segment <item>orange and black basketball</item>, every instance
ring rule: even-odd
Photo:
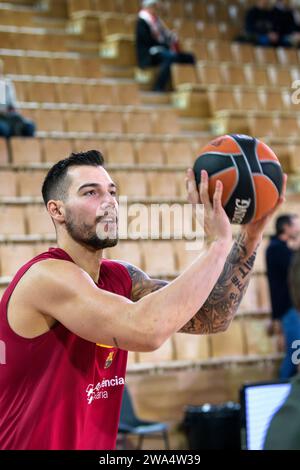
[[[231,222],[235,224],[245,224],[259,219],[275,206],[281,193],[283,184],[283,173],[278,159],[272,149],[258,139],[245,135],[225,135],[215,139],[203,148],[200,155],[195,162],[194,169],[197,185],[200,181],[202,168],[206,170],[209,176],[209,193],[211,200],[214,193],[216,181],[221,180],[223,184],[222,204]]]

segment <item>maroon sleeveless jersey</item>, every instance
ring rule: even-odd
[[[7,320],[7,308],[10,297],[20,279],[33,264],[46,259],[57,259],[73,262],[66,252],[57,248],[50,248],[48,252],[42,253],[27,263],[19,270],[6,290],[0,303],[0,340],[5,343],[5,364],[0,364],[0,449],[102,449],[106,450],[115,448],[127,359],[127,352],[115,347],[100,345],[87,341],[72,333],[59,322],[51,330],[33,339],[27,339],[20,336],[11,329]],[[116,262],[104,259],[101,263],[98,287],[130,299],[132,285],[130,276],[124,266]],[[36,287],[32,286],[32,296]],[[61,276],[63,281],[63,270]]]

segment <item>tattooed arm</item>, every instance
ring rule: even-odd
[[[222,273],[219,278],[213,290],[202,307],[196,314],[179,332],[194,334],[208,334],[215,333],[226,330],[237,310],[249,284],[250,276],[254,263],[256,255],[256,249],[259,243],[258,241],[249,241],[245,232],[242,232],[238,237],[233,246],[229,254]],[[132,280],[132,300],[136,301],[152,292],[160,289],[167,285],[167,281],[150,278],[148,275],[138,268],[128,263],[120,262],[127,268]]]
[[[247,235],[246,231],[242,231],[234,243],[225,263],[224,268],[214,288],[204,304],[194,317],[180,330],[180,332],[194,334],[208,334],[221,332],[226,330],[230,324],[238,308],[245,293],[250,280],[250,276],[256,256],[256,251],[259,244],[259,239],[250,240]]]

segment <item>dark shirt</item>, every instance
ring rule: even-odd
[[[292,307],[292,303],[289,290],[288,281],[288,273],[293,253],[293,251],[289,248],[285,242],[274,236],[271,240],[266,252],[267,272],[271,299],[272,311],[272,319],[281,319],[286,312]]]
[[[287,8],[283,9],[274,6],[271,12],[272,16],[272,22],[274,27],[274,31],[278,33],[280,36],[284,36],[289,35],[297,31],[299,31],[299,27],[295,21],[294,15],[292,9]]]
[[[266,9],[256,8],[258,7],[253,7],[249,9],[246,15],[245,24],[245,28],[247,33],[253,35],[263,35],[267,34],[273,30],[272,16],[270,10]]]
[[[136,43],[137,59],[139,67],[144,68],[142,67],[147,67],[152,65],[152,60],[150,52],[150,48],[156,46],[160,46],[169,49],[169,44],[165,43],[158,42],[156,38],[152,35],[151,29],[147,22],[143,18],[138,18],[136,26]]]

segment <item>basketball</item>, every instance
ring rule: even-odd
[[[223,185],[222,204],[232,224],[245,224],[258,220],[275,206],[281,193],[283,184],[283,172],[279,161],[272,149],[258,139],[245,135],[236,135],[232,134],[219,137],[212,141],[202,149],[201,153],[194,163],[194,170],[196,181],[198,187],[201,177],[201,170],[207,170],[209,178],[209,194],[211,202],[212,200],[217,179],[222,181]]]

